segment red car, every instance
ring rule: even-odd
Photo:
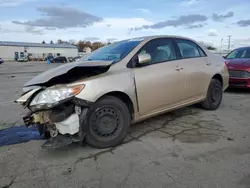
[[[238,48],[229,53],[225,58],[228,63],[229,77],[230,75],[229,83],[229,87],[246,88],[250,88],[250,47],[241,47],[243,48]]]

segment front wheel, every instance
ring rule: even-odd
[[[112,147],[118,145],[122,142],[130,128],[131,115],[127,105],[117,98],[112,96],[108,96],[99,100],[89,109],[87,113],[86,135],[86,142],[90,145],[97,148],[105,148]]]
[[[202,106],[204,109],[211,110],[216,110],[220,105],[222,100],[223,92],[222,85],[220,81],[216,79],[212,79],[209,86],[207,93],[207,95],[206,100],[202,102]]]

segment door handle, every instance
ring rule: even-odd
[[[178,65],[175,69],[176,71],[180,71],[184,69],[179,66]]]
[[[210,66],[213,64],[210,62],[205,65]]]

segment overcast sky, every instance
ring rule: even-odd
[[[65,40],[85,40],[98,41],[117,40],[140,36],[164,34],[186,36],[196,40],[214,44],[216,47],[220,46],[221,39],[223,38],[223,46],[226,48],[228,41],[228,35],[232,35],[232,47],[250,45],[250,0],[166,0],[127,0],[125,1],[117,0],[23,0],[0,0],[0,40],[5,41],[40,42],[60,39]]]

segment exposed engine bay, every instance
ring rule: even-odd
[[[54,77],[46,82],[39,84],[41,86],[49,87],[58,84],[66,84],[71,83],[80,79],[83,79],[97,75],[107,72],[109,68],[109,66],[104,66],[106,67],[76,67],[68,71],[67,73]]]
[[[84,117],[84,114],[82,114],[82,110],[87,110],[91,104],[87,102],[79,100],[75,98],[73,99],[47,110],[43,110],[29,113],[23,119],[27,127],[36,124],[39,131],[40,135],[49,140],[42,146],[47,147],[59,147],[70,144],[70,143],[75,142],[84,141],[84,134],[81,126],[85,123],[81,120],[80,116]]]

